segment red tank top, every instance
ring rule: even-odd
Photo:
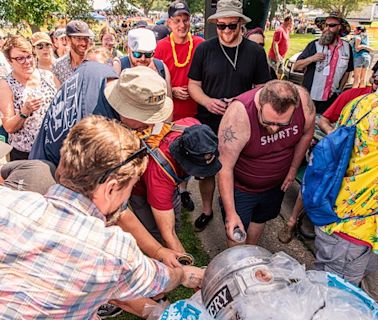
[[[254,89],[238,96],[236,99],[244,104],[249,118],[251,130],[250,139],[242,151],[235,166],[234,171],[235,188],[245,192],[253,193],[266,191],[282,184],[288,172],[293,158],[295,147],[303,134],[305,121],[301,102],[294,112],[291,124],[280,128],[278,132],[270,134],[264,126],[260,124],[258,113],[254,100],[255,95],[258,89]]]

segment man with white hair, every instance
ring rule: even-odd
[[[156,39],[153,31],[145,28],[137,28],[129,31],[128,36],[128,55],[121,58],[115,58],[113,64],[115,70],[119,75],[123,69],[139,66],[145,66],[150,68],[155,71],[166,80],[168,95],[170,97],[172,96],[171,89],[171,81],[170,72],[164,62],[158,59],[154,58],[154,55],[156,47]]]

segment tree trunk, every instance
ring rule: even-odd
[[[272,0],[271,3],[271,8],[270,12],[269,21],[272,22],[272,20],[275,16],[278,6],[277,0]]]
[[[40,26],[32,24],[30,24],[30,28],[32,32],[32,33],[39,32],[40,30]]]

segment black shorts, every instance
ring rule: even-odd
[[[281,187],[277,187],[263,192],[255,193],[249,193],[234,189],[234,195],[235,207],[236,211],[241,219],[244,226],[245,230],[247,230],[250,222],[259,223],[264,223],[277,217],[280,212],[281,206],[284,196],[284,192],[279,188]],[[225,220],[225,212],[223,206],[221,205],[223,220]]]

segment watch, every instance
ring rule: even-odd
[[[19,112],[19,116],[23,119],[27,119],[29,116],[21,112]]]

